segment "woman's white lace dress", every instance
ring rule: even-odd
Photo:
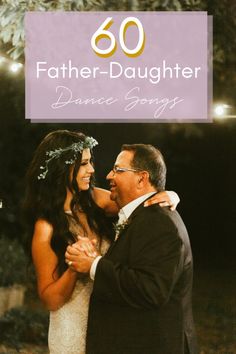
[[[77,282],[70,300],[59,309],[55,311],[50,311],[50,317],[48,341],[50,354],[85,354],[85,347],[89,304],[90,296],[92,291],[93,283],[89,276],[80,274],[78,278]],[[107,250],[109,246],[108,242],[103,241],[101,247],[101,254],[104,254]],[[75,229],[76,225],[71,225],[71,229]]]

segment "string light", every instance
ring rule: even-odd
[[[223,119],[227,117],[228,110],[230,107],[229,105],[222,103],[220,104],[216,104],[214,108],[214,116],[215,118],[219,118]]]
[[[12,73],[17,73],[23,66],[23,64],[19,63],[12,63],[9,67],[9,71],[14,72]]]
[[[19,73],[23,67],[23,64],[18,62],[15,62],[7,58],[2,55],[0,55],[0,66],[1,70],[7,70],[12,73],[15,74]]]

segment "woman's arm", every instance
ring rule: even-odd
[[[169,206],[171,210],[175,210],[180,200],[178,195],[176,192],[172,191],[163,191],[156,194],[151,198],[147,201],[145,202],[144,206],[149,206],[153,204],[160,204],[161,207],[168,206]],[[119,209],[116,203],[110,199],[110,192],[104,189],[99,188],[95,187],[94,190],[94,194],[93,196],[95,201],[98,205],[99,206],[105,210],[108,215],[117,215],[119,211]]]
[[[176,209],[177,206],[180,201],[180,199],[177,193],[173,191],[161,191],[149,199],[144,203],[144,206],[147,207],[153,204],[158,204],[162,207],[169,206],[172,211]]]
[[[69,268],[60,276],[59,276],[56,268],[58,263],[58,258],[51,248],[50,243],[53,231],[52,226],[46,221],[41,219],[36,222],[34,232],[32,244],[32,255],[34,264],[36,269],[38,290],[39,296],[42,301],[48,309],[52,311],[56,310],[69,300],[75,285],[78,274]]]

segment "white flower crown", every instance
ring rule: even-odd
[[[77,158],[77,156],[78,152],[82,153],[84,149],[89,148],[87,149],[91,149],[95,146],[99,144],[98,143],[93,137],[85,137],[85,141],[80,141],[69,146],[65,148],[60,148],[46,152],[46,156],[50,157],[49,158],[45,160],[45,164],[44,166],[40,166],[40,170],[44,171],[37,176],[38,180],[45,179],[49,169],[48,165],[50,161],[54,159],[58,159],[64,152],[72,151],[74,152],[73,156],[70,160],[66,160],[65,163],[70,165],[74,164]]]

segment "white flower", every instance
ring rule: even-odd
[[[129,220],[126,220],[120,223],[118,221],[115,225],[114,223],[115,237],[115,242],[118,239],[122,231],[128,226],[129,222]]]

